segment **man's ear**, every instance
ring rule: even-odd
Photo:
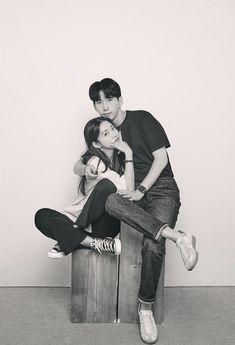
[[[123,99],[121,95],[118,100],[119,102],[120,108],[121,108],[123,104]]]
[[[94,148],[100,149],[101,148],[101,144],[99,142],[95,141],[93,141],[92,144]]]

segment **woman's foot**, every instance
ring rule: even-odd
[[[187,270],[191,271],[196,265],[198,260],[198,253],[196,250],[196,238],[190,234],[186,234],[182,232],[182,236],[179,237],[176,241],[176,245],[177,247],[180,251],[184,264]]]
[[[48,257],[54,259],[59,259],[64,257],[65,255],[61,249],[58,243],[56,243],[54,247],[49,251],[48,252]]]
[[[120,255],[121,253],[121,241],[118,239],[107,238],[103,239],[98,238],[94,238],[92,243],[90,245],[91,248],[96,250],[100,253],[105,252],[113,253],[116,255]]]

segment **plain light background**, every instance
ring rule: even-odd
[[[106,77],[112,77],[120,83],[124,100],[124,109],[144,109],[152,112],[165,128],[172,146],[168,150],[175,175],[181,191],[182,204],[177,227],[197,236],[200,256],[198,265],[191,273],[185,270],[180,255],[173,243],[168,243],[167,249],[166,286],[235,285],[234,263],[235,235],[234,206],[235,188],[234,137],[235,17],[235,2],[231,0],[168,1],[146,0],[93,1],[65,0],[0,0],[0,18],[1,46],[0,69],[1,153],[0,286],[70,286],[70,257],[60,260],[48,260],[47,252],[55,242],[44,237],[34,226],[34,214],[40,207],[51,207],[59,210],[71,202],[76,193],[77,179],[72,170],[74,164],[84,149],[83,128],[86,122],[96,115],[88,96],[88,89],[91,83]]]

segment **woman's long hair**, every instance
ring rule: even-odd
[[[112,164],[110,160],[103,151],[93,146],[93,142],[97,141],[98,137],[100,133],[100,124],[105,121],[112,123],[111,120],[102,118],[101,117],[97,117],[97,118],[92,119],[85,125],[84,132],[84,136],[87,147],[87,148],[86,152],[82,155],[81,159],[83,164],[86,165],[90,158],[94,156],[98,157],[100,159],[99,160],[103,162],[105,166],[105,170],[102,172],[105,172],[109,167],[112,171],[113,169]],[[85,195],[86,177],[87,176],[82,176],[78,187],[78,191],[81,191],[82,194]],[[117,150],[114,150],[114,155],[117,155]],[[98,170],[98,165],[97,168]]]

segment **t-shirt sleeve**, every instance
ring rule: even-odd
[[[147,112],[145,112],[143,117],[142,119],[142,123],[141,130],[142,128],[142,133],[147,144],[151,151],[152,152],[156,151],[162,147],[166,147],[166,148],[170,147],[170,143],[164,129],[158,120],[153,117],[154,116]]]
[[[88,162],[87,164],[92,164],[97,170],[97,176],[98,174],[96,181],[98,181],[105,178],[110,180],[115,185],[117,189],[122,190],[126,190],[127,188],[125,177],[124,175],[121,176],[116,172],[107,168],[106,170],[105,165],[98,157],[92,157]]]

